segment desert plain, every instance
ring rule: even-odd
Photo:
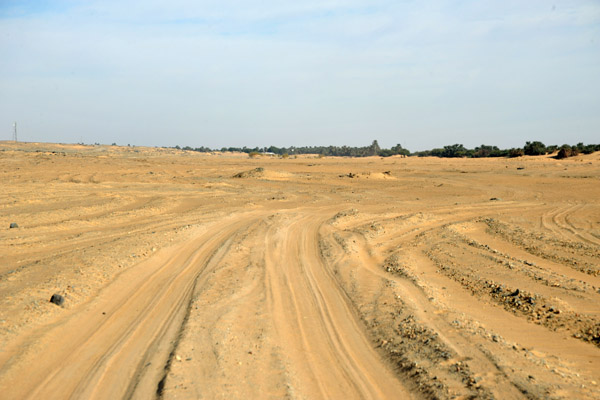
[[[489,159],[387,158],[272,157],[230,153],[201,153],[160,148],[0,142],[0,399],[282,399],[449,399],[453,398],[510,399],[600,399],[600,153],[557,160],[549,156]],[[65,298],[61,306],[49,302],[54,293]]]

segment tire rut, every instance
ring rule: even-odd
[[[192,241],[139,264],[127,271],[117,280],[103,290],[93,302],[85,305],[51,327],[35,333],[23,339],[16,347],[29,347],[30,351],[26,354],[7,351],[10,356],[1,363],[8,376],[27,370],[31,384],[28,388],[1,386],[3,393],[11,398],[38,398],[42,397],[79,398],[85,397],[102,398],[136,397],[145,398],[155,392],[172,349],[171,343],[178,335],[185,316],[196,279],[211,259],[225,253],[223,249],[231,235],[238,230],[246,228],[249,221],[243,218],[239,220],[234,219],[226,226],[220,226],[219,233],[209,232]],[[52,346],[52,357],[39,356],[40,352]],[[138,385],[149,381],[155,383]]]
[[[279,226],[278,232],[271,230],[266,239],[266,259],[270,305],[280,341],[289,343],[287,356],[293,361],[294,375],[297,385],[321,398],[375,398],[410,397],[408,392],[389,371],[389,367],[373,349],[357,314],[348,298],[332,277],[320,258],[318,234],[320,226],[327,218],[299,216],[285,222],[285,226]]]

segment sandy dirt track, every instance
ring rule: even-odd
[[[365,158],[355,159],[304,157],[282,159],[231,154],[203,154],[169,149],[0,142],[0,398],[69,398],[204,398],[381,399],[402,398],[599,398],[600,371],[600,154],[561,160],[545,157],[502,159]],[[54,292],[65,296],[62,308],[48,302]]]

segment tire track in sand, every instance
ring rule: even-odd
[[[293,385],[308,398],[410,398],[409,393],[390,371],[390,366],[381,359],[366,336],[362,325],[347,296],[326,268],[321,259],[318,246],[319,228],[328,216],[314,217],[310,213],[283,220],[270,229],[265,239],[265,255],[267,274],[268,301],[277,334],[290,363],[290,373]]]
[[[585,205],[579,204],[574,205],[559,207],[545,213],[541,216],[541,224],[543,228],[557,235],[558,237],[577,242],[578,241],[582,241],[588,244],[595,245],[600,245],[600,240],[584,230],[578,228],[570,221],[570,217],[585,210]]]
[[[101,292],[95,300],[84,305],[53,325],[36,331],[26,336],[0,356],[0,368],[3,372],[0,383],[0,393],[7,398],[136,398],[152,398],[157,391],[157,384],[164,374],[175,340],[185,316],[195,283],[212,259],[224,257],[227,252],[228,240],[237,231],[245,229],[255,220],[247,215],[227,221],[223,221],[194,240],[159,254],[127,271]],[[9,384],[18,375],[27,375],[29,385],[23,386]]]
[[[187,318],[190,302],[195,289],[217,266],[232,262],[232,246],[239,245],[242,236],[255,235],[255,254],[264,260],[265,285],[267,304],[265,318],[269,318],[275,329],[272,339],[279,349],[292,390],[289,394],[302,398],[411,398],[409,393],[374,349],[351,303],[321,259],[319,251],[319,228],[330,215],[314,216],[312,212],[296,211],[276,215],[266,229],[250,229],[265,216],[256,214],[241,215],[211,226],[194,240],[164,251],[124,272],[92,301],[73,310],[51,326],[31,332],[0,355],[0,392],[8,398],[89,398],[100,399],[160,397],[160,386],[167,375],[178,346],[178,338]],[[9,384],[19,375],[27,375],[29,384],[20,386]]]

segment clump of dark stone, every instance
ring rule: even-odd
[[[581,329],[581,330],[573,335],[574,337],[591,343],[596,345],[596,346],[600,347],[600,323],[596,323],[594,324],[590,324]]]
[[[50,302],[58,306],[62,306],[64,303],[64,297],[61,295],[56,293],[51,296]]]
[[[10,224],[10,229],[17,228],[19,227],[17,223],[14,222]]]

